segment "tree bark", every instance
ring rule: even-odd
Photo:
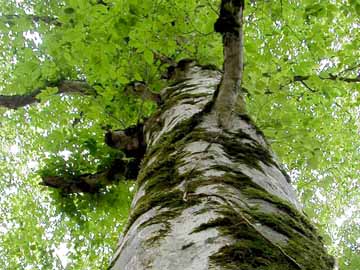
[[[241,85],[243,74],[243,22],[244,0],[223,0],[221,3],[220,14],[214,26],[216,32],[221,33],[223,40],[223,46],[224,62],[223,67],[224,73],[221,80],[215,102],[214,109],[218,116],[219,125],[225,128],[230,128],[231,118],[234,113],[246,113],[244,97],[243,93],[241,91]]]
[[[244,7],[244,0],[221,0],[220,17],[215,24],[215,30],[222,34],[224,49],[224,73],[204,68],[191,61],[181,61],[169,77],[176,82],[161,93],[162,104],[157,114],[145,123],[145,142],[147,148],[138,179],[138,190],[133,200],[130,217],[110,266],[111,270],[158,270],[257,269],[268,270],[307,269],[316,270],[333,269],[334,261],[326,252],[319,236],[304,214],[286,174],[278,163],[261,131],[257,129],[246,112],[240,87],[243,69],[243,50],[242,19]]]
[[[132,203],[132,211],[109,269],[116,270],[169,269],[173,270],[238,269],[322,269],[333,269],[334,263],[332,257],[328,256],[316,231],[304,214],[286,174],[283,172],[262,133],[245,113],[234,113],[225,129],[219,122],[214,105],[214,94],[217,90],[221,75],[218,71],[205,69],[193,62],[189,62],[177,72],[176,82],[161,93],[161,98],[164,102],[156,113],[145,125],[145,139],[147,149],[138,178],[138,189]]]

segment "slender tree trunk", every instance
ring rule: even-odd
[[[321,240],[303,212],[287,176],[279,166],[262,133],[255,126],[247,115],[234,112],[226,129],[219,123],[217,114],[213,109],[213,97],[221,78],[220,72],[203,68],[191,62],[179,65],[176,74],[177,82],[163,91],[161,95],[164,103],[159,110],[145,125],[145,138],[147,145],[147,150],[138,179],[138,190],[132,203],[132,209],[127,226],[122,236],[110,267],[114,270],[168,269],[172,270],[233,269],[315,269],[324,270],[333,268],[333,259],[326,254]]]

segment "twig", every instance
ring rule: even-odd
[[[308,83],[306,83],[302,80],[300,81],[299,82],[309,90],[312,92],[317,92],[306,84]]]
[[[209,0],[207,0],[208,5],[213,12],[218,16],[220,15],[218,11],[213,7]]]

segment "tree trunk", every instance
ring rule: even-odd
[[[233,269],[317,269],[321,270],[333,269],[333,259],[327,255],[321,240],[303,212],[287,176],[280,167],[264,137],[246,114],[234,113],[227,128],[221,126],[213,109],[214,96],[221,78],[220,72],[187,62],[184,66],[179,65],[173,76],[177,81],[161,93],[161,97],[164,102],[158,112],[145,125],[145,137],[147,149],[138,178],[138,189],[132,203],[132,211],[109,269],[117,270],[168,269],[172,270]]]

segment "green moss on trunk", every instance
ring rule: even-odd
[[[132,212],[128,226],[145,213],[154,208],[158,209],[155,215],[141,223],[139,228],[160,224],[158,231],[153,233],[146,241],[147,245],[154,247],[171,230],[171,222],[186,209],[195,204],[206,201],[204,208],[199,210],[195,215],[199,215],[211,211],[218,214],[218,218],[202,224],[194,230],[193,234],[216,227],[220,234],[233,240],[210,257],[210,264],[221,269],[237,269],[286,270],[284,269],[328,270],[332,269],[334,259],[326,254],[321,240],[307,218],[288,202],[269,193],[232,164],[243,164],[257,171],[264,172],[262,164],[274,167],[278,166],[271,153],[267,147],[244,131],[239,131],[235,134],[224,130],[219,132],[207,131],[198,126],[209,112],[213,104],[209,102],[201,112],[197,113],[189,119],[181,122],[171,131],[163,135],[155,145],[150,146],[146,153],[138,179],[138,185],[144,194],[137,202]],[[223,172],[223,176],[203,176],[203,171],[194,169],[183,175],[178,175],[178,169],[181,165],[182,159],[186,154],[182,150],[188,144],[200,141],[220,145],[225,154],[234,163],[227,165],[212,165],[207,169]],[[255,225],[259,224],[280,234],[285,240],[279,244],[268,238]],[[203,200],[208,194],[198,194],[197,189],[210,185],[215,186],[217,201]],[[181,99],[192,99],[193,95],[186,93],[178,95],[174,94],[167,103],[163,106],[163,110],[170,107]],[[229,187],[243,195],[244,205],[237,205],[229,195]],[[276,211],[267,211],[261,208],[261,203],[270,204]],[[250,118],[245,115],[237,116],[250,125],[253,125]],[[254,127],[252,131],[263,138],[262,133]],[[159,126],[154,122],[150,129],[158,130]],[[182,246],[186,249],[194,244],[192,243]],[[253,207],[257,200],[260,204]]]

